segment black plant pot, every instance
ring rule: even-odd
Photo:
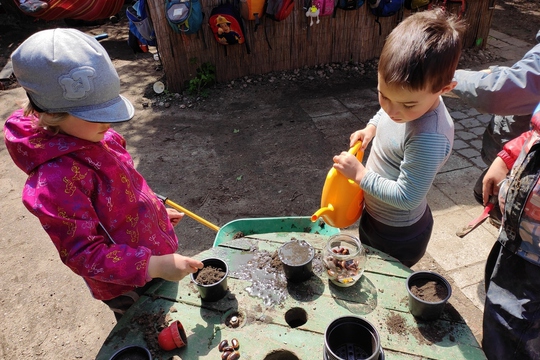
[[[344,316],[333,320],[328,326],[325,331],[324,360],[355,360],[359,359],[376,360],[380,360],[384,359],[384,354],[380,345],[380,340],[378,332],[372,324],[363,318],[355,316]]]
[[[228,287],[227,283],[228,271],[228,267],[226,263],[222,259],[216,258],[209,258],[202,260],[204,267],[210,266],[221,270],[225,272],[225,276],[217,282],[212,284],[201,284],[196,280],[200,270],[195,273],[191,274],[191,279],[197,286],[198,291],[202,300],[204,301],[211,302],[217,301],[223,298],[227,291]]]
[[[438,319],[442,313],[446,304],[451,296],[452,291],[449,282],[444,277],[437,273],[429,271],[419,271],[411,274],[406,281],[406,286],[409,297],[409,310],[412,315],[421,320],[430,321]],[[421,286],[430,281],[434,281],[440,286],[441,294],[437,293],[441,299],[440,301],[430,302],[415,296],[411,290],[413,286]]]
[[[278,255],[283,265],[283,269],[288,282],[297,283],[307,280],[313,275],[312,263],[315,253],[314,249],[310,244],[303,240],[298,240],[294,239],[280,246],[278,251]]]
[[[116,352],[109,360],[152,360],[152,357],[150,351],[144,347],[132,345],[133,346],[128,346],[121,349]]]

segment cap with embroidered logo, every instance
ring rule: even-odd
[[[57,28],[36,33],[23,42],[13,53],[11,57],[15,76],[20,85],[25,89],[33,104],[42,111],[50,113],[56,113],[65,112],[84,120],[92,122],[112,123],[130,120],[134,114],[134,108],[128,99],[120,95],[120,79],[105,49],[95,38],[75,29]]]

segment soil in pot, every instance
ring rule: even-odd
[[[214,284],[220,281],[227,273],[221,269],[211,266],[206,266],[199,271],[195,280],[198,284],[203,285],[209,285]]]
[[[442,301],[446,299],[448,295],[448,290],[444,285],[437,282],[433,280],[423,279],[418,279],[411,282],[410,290],[412,294],[418,298],[427,302],[438,302]]]

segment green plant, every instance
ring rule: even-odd
[[[215,66],[207,62],[206,62],[196,69],[197,74],[193,79],[189,80],[188,87],[188,92],[192,95],[200,96],[204,97],[208,97],[208,87],[215,83],[216,78],[215,74],[216,70]]]

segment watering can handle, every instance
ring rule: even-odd
[[[358,141],[354,146],[350,148],[348,152],[353,155],[356,155],[357,159],[361,162],[363,159],[364,152],[360,150],[362,143],[361,141]]]

